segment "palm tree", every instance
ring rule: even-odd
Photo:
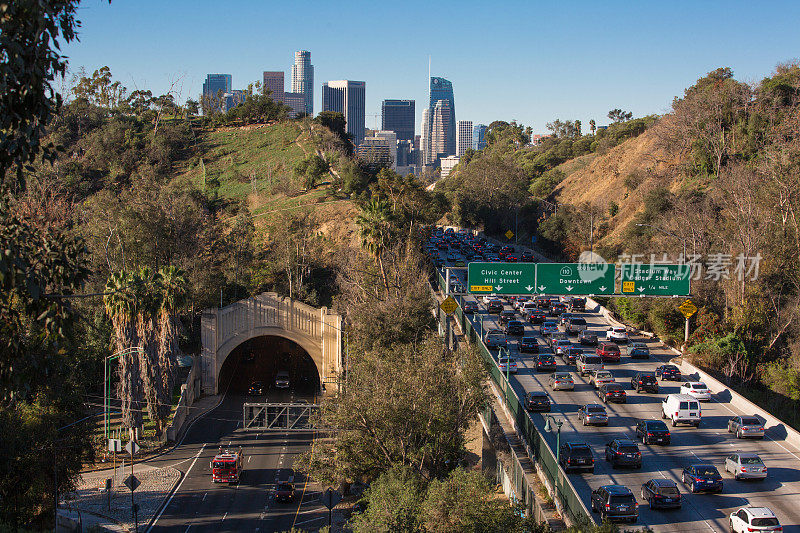
[[[592,135],[594,135],[596,128],[596,123],[594,119],[591,119],[589,122],[590,129],[592,133]]]
[[[160,363],[162,380],[164,390],[171,394],[174,385],[174,381],[177,364],[177,358],[180,353],[180,349],[178,344],[181,325],[177,315],[178,310],[185,305],[188,293],[188,282],[184,271],[173,266],[164,267],[159,271],[161,294],[158,322],[159,339],[158,337]]]
[[[141,405],[142,397],[142,390],[139,378],[139,353],[124,350],[139,345],[139,341],[135,325],[136,305],[136,300],[131,291],[135,281],[133,276],[128,273],[122,271],[117,273],[112,273],[106,283],[104,301],[105,310],[111,319],[114,330],[113,344],[116,352],[123,352],[119,359],[118,371],[119,375],[118,394],[121,401],[122,421],[123,426],[129,428],[141,427],[142,421]]]
[[[169,398],[165,400],[165,395],[159,362],[158,333],[156,316],[161,305],[161,296],[159,276],[148,267],[143,267],[136,275],[137,280],[136,291],[138,304],[135,319],[136,330],[143,349],[139,354],[139,370],[147,406],[148,416],[156,425],[156,434],[160,434],[163,422],[169,414],[170,406]],[[163,415],[164,403],[166,403],[166,415]]]
[[[371,200],[363,209],[355,220],[360,229],[361,244],[376,260],[379,266],[382,280],[385,288],[389,290],[388,282],[383,262],[383,253],[392,241],[392,213],[388,202],[380,200]]]

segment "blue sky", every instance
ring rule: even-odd
[[[300,1],[112,0],[83,0],[79,12],[81,40],[64,48],[73,72],[83,66],[89,73],[105,64],[128,89],[145,88],[162,95],[177,78],[182,100],[197,97],[207,73],[231,73],[235,89],[260,79],[263,70],[284,70],[289,91],[294,50],[310,49],[315,70],[315,113],[320,110],[320,86],[326,80],[347,79],[367,81],[367,127],[374,128],[383,98],[409,98],[417,100],[417,124],[428,95],[428,55],[432,61],[431,73],[453,81],[457,119],[484,122],[515,119],[543,134],[546,122],[556,119],[580,119],[587,128],[589,119],[605,124],[607,111],[618,106],[640,116],[668,111],[672,99],[705,73],[723,65],[733,68],[737,79],[756,82],[771,73],[777,64],[800,56],[800,2],[792,1],[594,1],[446,2],[426,1]]]

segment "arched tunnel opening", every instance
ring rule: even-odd
[[[222,392],[226,387],[229,392],[241,394],[252,393],[251,387],[257,383],[263,384],[263,394],[255,394],[259,396],[270,396],[274,393],[283,392],[312,396],[319,392],[321,384],[317,367],[310,355],[298,344],[286,338],[271,335],[256,337],[240,344],[227,357],[220,370],[219,381]],[[288,388],[282,377],[288,372]]]

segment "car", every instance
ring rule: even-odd
[[[603,361],[601,357],[592,354],[582,353],[576,360],[576,366],[579,373],[583,376],[594,370],[600,370],[604,369]]]
[[[546,319],[546,314],[544,311],[537,309],[533,309],[527,312],[527,319],[529,323],[536,324],[542,324]]]
[[[614,383],[609,383],[601,386],[598,390],[598,395],[604,403],[612,402],[621,403],[627,403],[627,395],[624,389],[620,384]]]
[[[772,511],[766,507],[744,507],[729,515],[730,532],[735,533],[753,532],[766,531],[779,532],[783,530],[778,519]]]
[[[648,346],[642,342],[632,342],[627,349],[627,355],[632,358],[641,358],[648,359],[650,354]]]
[[[595,352],[597,356],[601,357],[604,362],[619,362],[621,357],[619,348],[616,344],[609,342],[601,342],[598,346]]]
[[[597,334],[592,332],[588,330],[584,330],[579,333],[577,338],[578,342],[582,345],[591,346],[596,346],[598,343],[598,339]]]
[[[507,348],[507,342],[506,337],[503,331],[499,329],[489,329],[484,336],[484,341],[488,349]]]
[[[499,322],[502,326],[512,320],[514,320],[516,315],[515,311],[511,310],[505,310],[500,311]]]
[[[290,388],[290,377],[288,371],[281,370],[276,373],[274,383],[276,388],[282,389],[286,389]]]
[[[682,478],[684,485],[689,485],[692,493],[707,491],[716,492],[722,492],[723,488],[723,482],[722,477],[717,469],[714,465],[702,463],[703,464],[694,464],[687,466],[683,469]]]
[[[263,381],[252,381],[248,389],[248,395],[261,395],[265,394],[265,389],[266,389],[265,385]]]
[[[511,320],[506,323],[504,330],[506,335],[519,336],[524,335],[524,323],[518,320]]]
[[[637,438],[641,439],[643,444],[646,445],[654,443],[669,445],[671,441],[671,434],[664,421],[652,419],[654,420],[639,420],[635,430]]]
[[[534,257],[532,252],[528,250],[526,250],[521,253],[520,261],[525,262],[534,262]]]
[[[581,356],[583,353],[582,349],[572,346],[562,354],[562,358],[566,363],[571,364],[575,364],[577,358]]]
[[[463,313],[468,314],[472,314],[478,312],[479,308],[477,302],[472,300],[468,301],[464,301],[462,305],[462,309]]]
[[[536,359],[536,371],[555,371],[557,368],[556,362],[554,356],[550,354],[539,354]]]
[[[643,392],[659,393],[659,384],[654,374],[650,372],[637,372],[631,379],[631,386],[635,391],[640,393]]]
[[[503,305],[502,301],[496,298],[493,298],[488,302],[487,307],[487,312],[491,314],[501,314],[504,309],[504,305]]]
[[[585,443],[572,442],[562,443],[559,449],[559,462],[565,472],[571,470],[582,470],[594,473],[594,458],[590,447]]]
[[[701,408],[698,400],[685,394],[669,394],[662,402],[662,418],[671,420],[673,427],[680,423],[685,423],[699,427],[702,416]]]
[[[585,319],[581,317],[577,317],[573,316],[565,323],[565,331],[569,334],[578,334],[583,331],[587,328],[587,324]]]
[[[544,391],[531,391],[525,397],[525,407],[527,411],[542,411],[549,412],[551,409],[551,404],[549,396]]]
[[[641,499],[647,502],[650,509],[663,508],[681,508],[682,501],[682,497],[677,485],[673,480],[661,478],[656,478],[648,481],[642,485],[641,492]]]
[[[768,473],[768,469],[761,459],[756,453],[748,452],[736,452],[726,457],[724,470],[731,473],[736,480],[745,479],[765,479]]]
[[[551,316],[558,316],[567,310],[566,305],[560,302],[553,302],[550,306],[548,313]]]
[[[631,466],[635,468],[642,468],[642,456],[637,444],[633,441],[629,439],[615,439],[606,444],[605,451],[605,457],[606,461],[610,462],[614,468],[621,466]]]
[[[573,317],[573,314],[565,311],[565,312],[561,313],[557,319],[557,322],[560,327],[565,327],[567,322],[569,321],[569,319]]]
[[[549,310],[551,300],[549,296],[540,295],[535,297],[535,301],[538,308],[544,310]]]
[[[498,367],[501,373],[507,373],[505,372],[516,374],[517,372],[517,364],[516,359],[510,356],[500,356],[498,359]]]
[[[578,415],[578,420],[582,422],[583,425],[608,425],[608,416],[605,408],[599,404],[587,404],[579,408]]]
[[[614,378],[611,372],[606,370],[594,370],[590,372],[589,382],[595,389],[599,389],[603,385],[611,383],[614,383]]]
[[[566,334],[559,331],[550,334],[547,342],[549,343],[550,347],[554,349],[558,341],[568,341],[568,338]]]
[[[294,500],[294,487],[293,483],[287,481],[277,482],[274,491],[275,502],[279,502],[290,503]]]
[[[558,328],[555,322],[550,320],[545,320],[540,326],[540,335],[545,336],[558,332]]]
[[[711,393],[707,386],[702,382],[685,382],[681,385],[680,392],[681,394],[685,394],[701,401],[710,401],[711,397]]]
[[[604,485],[592,491],[591,496],[590,504],[592,512],[599,512],[602,522],[614,520],[627,520],[632,522],[636,522],[638,518],[638,505],[632,492],[627,487],[620,485]]]
[[[524,334],[522,338],[518,344],[518,348],[521,353],[528,353],[539,354],[539,344],[536,337],[532,334]]]
[[[552,390],[574,390],[574,381],[570,373],[566,372],[556,372],[551,374],[549,380],[549,385]]]
[[[584,311],[586,303],[586,298],[582,297],[571,297],[568,304],[571,311],[575,312],[576,311]]]
[[[617,326],[613,327],[609,327],[606,333],[606,340],[615,342],[620,343],[624,343],[628,341],[628,337],[627,330],[624,326],[622,327]]]
[[[571,341],[564,339],[558,340],[553,344],[553,350],[556,355],[562,356],[572,345]]]
[[[754,437],[763,439],[765,429],[761,420],[754,416],[737,416],[731,418],[728,420],[727,431],[730,433],[735,433],[737,438],[741,439],[747,437]]]
[[[524,305],[529,301],[529,297],[525,296],[518,296],[513,300],[513,305],[514,309],[520,310],[523,309]]]
[[[659,378],[665,381],[669,380],[672,381],[681,381],[682,377],[679,369],[676,365],[668,364],[657,366],[655,371],[655,375]]]

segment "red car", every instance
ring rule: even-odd
[[[619,362],[621,357],[619,346],[614,343],[606,342],[602,342],[596,350],[596,355],[601,357],[604,362]]]

